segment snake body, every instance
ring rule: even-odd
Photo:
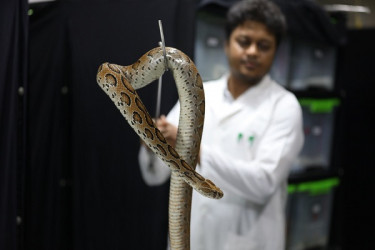
[[[134,130],[150,149],[170,167],[172,171],[170,186],[169,217],[169,234],[171,249],[190,249],[190,212],[192,187],[198,192],[205,196],[219,200],[223,195],[222,191],[212,182],[199,174],[195,171],[202,133],[204,120],[204,92],[201,78],[192,60],[182,52],[174,48],[166,47],[166,56],[163,55],[162,49],[158,47],[147,52],[134,64],[126,66],[104,63],[98,68],[97,81],[99,85],[107,94]],[[135,90],[143,87],[159,78],[167,69],[171,70],[176,83],[180,104],[180,113],[176,149],[169,145],[163,135],[157,128],[147,110]]]

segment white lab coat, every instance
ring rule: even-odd
[[[235,100],[231,100],[227,87],[227,75],[215,81],[205,83],[206,110],[205,121],[201,146],[201,163],[196,170],[212,181],[224,191],[224,197],[219,200],[209,199],[193,191],[191,226],[191,250],[284,250],[285,238],[285,209],[287,194],[287,178],[292,163],[298,154],[303,144],[302,115],[301,108],[295,96],[276,83],[267,74],[260,83],[249,89]],[[149,167],[150,159],[145,149],[141,149],[139,156],[142,173],[145,180],[149,185],[161,184],[169,178],[169,169],[160,161],[155,162],[151,172]],[[167,116],[168,121],[178,126],[179,104],[176,105]]]

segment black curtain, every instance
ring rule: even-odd
[[[27,87],[26,77],[27,23],[27,1],[23,0],[16,0],[12,1],[0,1],[0,249],[12,250],[17,248],[17,237],[20,236],[23,229],[23,173],[25,160],[24,153],[24,122],[25,124],[24,113],[25,90]]]
[[[28,109],[27,121],[28,163],[26,174],[26,216],[25,241],[26,249],[166,249],[167,239],[167,214],[169,183],[158,187],[148,187],[141,178],[137,158],[139,139],[111,101],[96,83],[96,72],[101,63],[108,62],[124,65],[132,64],[147,51],[157,46],[160,39],[158,20],[162,20],[166,45],[178,48],[193,58],[194,24],[195,5],[189,0],[169,1],[164,0],[124,1],[59,1],[32,5],[33,13],[30,17],[30,37]],[[163,78],[162,113],[167,113],[177,99],[177,92],[171,75],[167,73]],[[157,82],[138,91],[150,112],[154,113],[156,98]]]
[[[375,29],[366,29],[362,30],[348,30],[348,40],[346,45],[341,47],[338,54],[337,77],[336,81],[342,98],[342,102],[336,125],[337,135],[335,139],[334,165],[341,168],[342,181],[336,197],[333,216],[332,235],[332,245],[341,245],[343,250],[360,249],[372,249],[375,243],[375,231],[373,227],[375,220],[374,212],[375,208],[375,191],[374,172],[375,160],[374,156],[375,150],[375,133],[373,124],[375,105],[373,99],[375,91],[374,59],[375,53]]]

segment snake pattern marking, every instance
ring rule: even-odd
[[[157,128],[137,93],[135,90],[143,87],[156,80],[167,70],[162,49],[158,47],[151,50],[145,54],[134,64],[126,66],[104,63],[98,68],[97,81],[99,85],[107,94],[134,130],[150,149],[170,167],[172,171],[170,186],[169,207],[169,236],[172,250],[179,249],[190,250],[190,215],[192,187],[201,194],[210,198],[219,199],[223,196],[223,192],[212,182],[195,172],[203,128],[205,105],[202,80],[192,60],[182,52],[174,48],[166,47],[166,54],[167,66],[171,71],[176,83],[180,104],[180,113],[176,149],[169,145],[163,135]]]

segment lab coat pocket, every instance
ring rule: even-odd
[[[243,129],[244,130],[239,130],[235,139],[235,145],[233,145],[232,151],[234,151],[233,153],[238,155],[234,155],[236,156],[247,161],[251,161],[253,157],[254,145],[256,142],[258,138],[256,137],[258,137],[256,132]]]
[[[264,244],[258,239],[252,235],[251,234],[241,235],[230,233],[229,232],[227,240],[224,247],[225,250],[260,250],[264,249]]]

